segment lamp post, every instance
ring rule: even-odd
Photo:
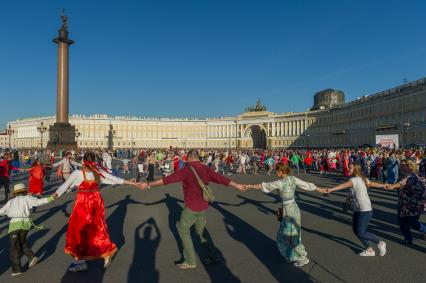
[[[6,131],[7,134],[9,138],[9,148],[11,148],[11,137],[14,132],[15,132],[14,129],[12,129],[11,125],[9,125]]]
[[[77,140],[81,135],[81,134],[76,128],[75,133],[76,143],[78,147],[78,141]]]
[[[37,129],[40,134],[40,149],[44,148],[43,147],[43,135],[47,130],[48,129],[47,126],[44,125],[43,121],[41,121],[39,127],[38,125]]]

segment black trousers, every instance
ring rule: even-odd
[[[400,230],[404,237],[405,241],[410,242],[412,242],[412,238],[411,228],[415,229],[415,230],[419,231],[421,227],[421,225],[419,221],[420,215],[416,216],[398,217],[398,225],[399,223]]]
[[[31,249],[28,244],[27,239],[28,230],[17,230],[10,233],[9,234],[10,243],[9,247],[10,251],[10,257],[12,265],[12,272],[16,273],[21,271],[21,259],[22,253],[27,257],[29,262],[36,256]]]
[[[1,178],[0,176],[0,190],[3,186],[5,189],[5,204],[8,201],[10,192],[10,179],[7,177],[2,176]]]
[[[155,167],[154,164],[148,164],[148,174],[147,181],[149,182],[154,181],[154,171]]]

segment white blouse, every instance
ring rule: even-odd
[[[266,193],[269,193],[277,189],[281,189],[283,185],[282,180],[276,180],[278,181],[270,182],[263,182],[262,185],[262,191]],[[294,176],[296,188],[297,187],[298,187],[304,190],[311,191],[317,190],[315,184],[307,182],[304,181],[295,177]]]
[[[75,170],[70,176],[56,191],[59,197],[60,196],[68,189],[75,186],[79,186],[84,180],[83,174],[82,170]],[[101,183],[106,184],[118,185],[123,184],[125,180],[121,178],[117,177],[114,176],[106,172],[101,170],[102,174],[106,177],[105,178],[101,177],[100,179]],[[86,180],[95,180],[94,174],[90,171],[86,171],[85,174],[86,176]]]

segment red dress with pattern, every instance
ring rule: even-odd
[[[30,194],[39,195],[43,194],[43,181],[45,173],[44,170],[43,166],[39,165],[32,167],[29,172],[29,186],[28,190]]]
[[[82,170],[84,179],[78,188],[77,194],[72,213],[68,225],[66,237],[65,253],[69,254],[78,260],[83,259],[91,259],[104,258],[115,253],[118,247],[110,240],[109,234],[105,220],[105,214],[104,203],[99,190],[99,186],[97,182],[93,180],[86,180],[85,170]]]

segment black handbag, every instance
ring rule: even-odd
[[[283,212],[282,208],[278,208],[275,212],[275,214],[277,221],[281,222],[283,218]]]

